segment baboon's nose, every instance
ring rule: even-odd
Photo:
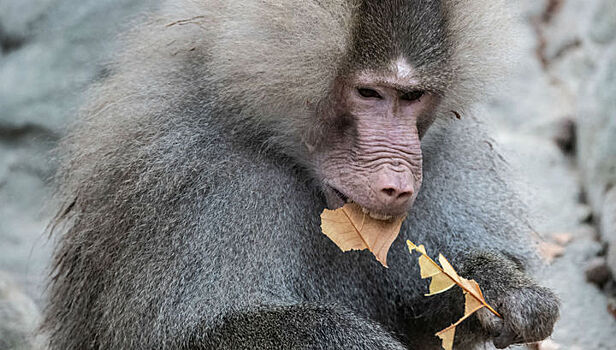
[[[376,178],[373,189],[384,210],[395,212],[401,211],[405,207],[407,207],[414,193],[413,179],[409,172],[398,172],[390,170],[381,170]]]

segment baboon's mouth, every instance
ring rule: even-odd
[[[377,220],[380,220],[385,221],[390,220],[394,218],[392,215],[388,215],[384,214],[376,213],[365,208],[366,207],[361,207],[363,212],[367,214],[371,217]]]
[[[343,206],[347,203],[356,203],[348,196],[343,193],[337,189],[328,185],[328,190],[326,190],[326,196],[328,207],[331,209],[337,209]],[[369,209],[358,203],[364,213],[377,220],[391,220],[394,216],[379,213]]]
[[[332,187],[332,190],[337,197],[344,203],[348,203],[353,202],[349,199],[350,198],[335,188]]]

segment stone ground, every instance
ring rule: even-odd
[[[36,324],[42,303],[43,283],[51,245],[42,233],[50,216],[43,206],[49,191],[46,183],[55,166],[48,152],[64,131],[81,99],[81,93],[88,83],[105,72],[101,64],[113,48],[113,37],[120,29],[130,27],[130,19],[146,7],[143,0],[0,0],[0,349],[27,349],[29,345],[7,340]],[[571,86],[580,83],[581,70],[590,69],[586,64],[560,64],[585,52],[575,34],[590,24],[591,12],[600,1],[570,0],[519,0],[522,8],[520,39],[523,44],[519,68],[514,71],[503,92],[483,108],[489,117],[487,123],[493,125],[495,138],[513,171],[520,173],[519,186],[529,198],[528,205],[537,214],[536,227],[540,241],[553,242],[555,233],[571,241],[561,243],[565,251],[539,272],[542,280],[557,292],[562,300],[562,316],[554,332],[553,341],[563,349],[616,349],[616,318],[607,312],[607,296],[596,286],[585,282],[584,265],[605,250],[592,223],[590,206],[584,203],[581,175],[575,156],[562,151],[553,140],[557,137],[562,138],[568,122],[576,113],[575,93]],[[2,314],[3,310],[13,310],[11,314]]]
[[[584,197],[579,170],[576,159],[559,148],[555,140],[567,132],[567,126],[576,113],[576,97],[565,82],[569,76],[544,65],[547,55],[540,45],[551,46],[543,41],[556,37],[560,42],[562,52],[556,59],[564,60],[566,55],[582,49],[568,46],[571,41],[561,39],[574,32],[573,26],[577,23],[572,13],[580,14],[580,8],[589,5],[590,1],[570,1],[552,12],[546,12],[546,4],[539,1],[526,0],[522,2],[525,12],[522,17],[525,24],[520,34],[523,44],[520,65],[504,92],[487,106],[487,113],[495,120],[496,139],[512,167],[521,175],[520,188],[527,190],[528,206],[537,214],[536,227],[541,241],[553,244],[553,236],[566,237],[569,241],[561,257],[557,257],[538,273],[545,284],[557,292],[562,301],[561,318],[556,327],[552,339],[562,349],[616,349],[616,318],[608,312],[606,296],[599,288],[586,282],[584,271],[586,264],[604,250],[603,245],[597,241],[598,233],[591,223],[592,209],[582,202]],[[567,17],[571,25],[554,30],[552,23],[566,20],[557,16]],[[548,23],[541,19],[550,16],[557,17]],[[545,33],[551,31],[552,37],[545,38]],[[553,5],[557,2],[547,1]]]

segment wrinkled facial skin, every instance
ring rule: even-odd
[[[330,101],[321,110],[319,118],[324,126],[317,147],[313,147],[312,155],[329,209],[339,208],[349,201],[357,203],[373,217],[380,219],[407,214],[419,191],[422,180],[422,157],[419,126],[431,120],[433,111],[438,99],[435,95],[418,88],[417,82],[408,77],[408,73],[399,70],[392,74],[377,74],[369,72],[360,72],[336,81]]]

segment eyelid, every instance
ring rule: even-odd
[[[403,92],[399,98],[404,100],[413,101],[417,101],[426,94],[426,90],[414,90],[412,91]]]
[[[382,97],[379,93],[379,92],[371,88],[366,88],[360,87],[356,89],[359,95],[365,98],[372,98],[381,99]]]

